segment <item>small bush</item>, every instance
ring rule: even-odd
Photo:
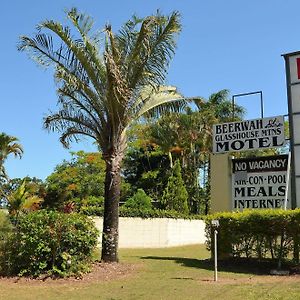
[[[152,198],[147,195],[143,189],[138,189],[136,193],[130,198],[127,200],[123,206],[129,209],[142,210],[148,210],[152,208],[152,203],[151,205],[152,199]]]
[[[98,232],[91,220],[85,216],[78,214],[65,214],[53,211],[40,210],[20,217],[14,232],[8,235],[0,253],[0,261],[4,275],[25,275],[35,277],[45,274],[64,277],[64,276],[75,275],[88,271],[89,265],[93,251],[97,243]]]
[[[81,209],[84,209],[86,207],[103,207],[104,205],[104,197],[88,196],[88,197],[82,200],[82,204]]]

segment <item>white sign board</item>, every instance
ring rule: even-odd
[[[232,186],[233,210],[253,209],[274,208],[282,208],[284,205],[286,190],[287,169],[288,161],[288,155],[279,155],[275,156],[259,157],[254,158],[236,159],[232,160]],[[288,207],[290,206],[288,200]]]
[[[283,116],[277,116],[275,117],[271,117],[260,119],[247,120],[236,122],[225,123],[213,125],[213,153],[220,153],[259,149],[264,149],[283,146],[285,144],[284,127],[284,120]]]

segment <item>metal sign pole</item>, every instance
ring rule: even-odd
[[[284,210],[288,209],[287,208],[288,194],[289,189],[290,175],[291,159],[291,152],[289,152],[288,155],[287,169],[286,182],[286,190],[284,204]]]
[[[215,266],[214,271],[214,281],[218,281],[217,266],[217,234],[218,234],[217,230],[214,230],[214,268]]]
[[[214,281],[218,281],[217,266],[217,235],[218,233],[217,228],[218,228],[220,224],[219,225],[219,220],[215,219],[217,220],[212,220],[211,223],[214,229]]]
[[[262,91],[254,91],[256,92],[251,92],[239,94],[232,95],[232,121],[234,121],[235,113],[235,98],[238,97],[247,96],[256,94],[260,94],[260,102],[261,116],[262,120],[264,116],[264,107],[263,96]]]
[[[298,93],[293,96],[296,90],[296,85],[300,83],[298,76],[298,72],[296,71],[298,64],[295,68],[296,59],[299,58],[300,52],[289,53],[282,55],[285,61],[286,77],[288,107],[289,125],[290,142],[291,162],[291,180],[290,178],[291,184],[291,208],[293,209],[297,207],[297,202],[296,179],[296,167],[295,146],[296,148],[295,141],[295,136],[294,132],[295,130],[294,117],[297,112],[293,110],[292,101],[294,97],[297,97]],[[293,66],[290,65],[291,62],[293,62]]]

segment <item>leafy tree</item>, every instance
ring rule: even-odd
[[[167,182],[168,177],[170,173],[170,170],[168,158],[157,146],[155,147],[148,144],[146,147],[135,148],[131,146],[125,157],[124,162],[123,174],[125,179],[131,186],[133,191],[134,191],[140,188],[144,190],[154,201],[158,201],[160,198]]]
[[[47,177],[46,182],[46,193],[44,205],[47,207],[62,208],[69,202],[74,201],[77,197],[78,201],[78,209],[88,201],[87,199],[91,196],[98,197],[103,197],[104,193],[105,163],[100,153],[86,153],[82,151],[77,152],[73,152],[71,161],[65,161],[56,167],[54,172]]]
[[[42,198],[46,197],[45,196],[45,186],[44,182],[40,179],[39,178],[26,176],[27,177],[21,178],[14,178],[10,179],[7,183],[3,185],[3,191],[4,191],[6,195],[16,190],[25,180],[26,186],[26,188],[29,193],[33,195],[37,195]]]
[[[133,209],[144,210],[148,210],[152,208],[152,198],[148,196],[147,195],[143,189],[138,189],[136,193],[130,198],[127,200],[123,206],[127,208]]]
[[[90,137],[96,141],[103,154],[106,165],[104,219],[102,246],[102,261],[118,261],[118,211],[120,195],[121,173],[121,165],[124,155],[127,141],[126,136],[126,131],[131,122],[148,113],[161,114],[167,109],[178,109],[183,102],[183,98],[173,89],[160,87],[164,82],[170,60],[175,52],[176,42],[175,38],[181,29],[179,12],[174,12],[169,16],[162,15],[158,12],[141,20],[135,16],[126,23],[118,33],[113,33],[111,25],[107,25],[103,31],[92,34],[93,21],[90,17],[79,13],[74,7],[66,14],[77,31],[77,35],[71,35],[71,28],[51,20],[43,22],[38,26],[39,32],[34,38],[24,36],[20,39],[19,50],[26,50],[39,63],[47,67],[51,65],[55,67],[54,77],[58,85],[59,104],[60,110],[45,118],[45,128],[61,132],[61,142],[68,147],[70,140],[76,140],[82,135]],[[105,34],[104,45],[101,45],[101,33]],[[59,42],[53,39],[53,35],[57,36],[61,44],[56,48]],[[50,34],[43,33],[49,29]]]
[[[199,181],[200,176],[210,178],[204,175],[207,174],[209,169],[209,158],[212,148],[212,124],[232,121],[232,113],[233,109],[231,101],[228,98],[228,90],[222,90],[211,95],[208,100],[202,98],[202,101],[197,101],[195,108],[187,107],[184,113],[176,113],[165,115],[156,122],[148,126],[148,137],[149,142],[158,146],[169,158],[171,167],[174,159],[180,159],[183,171],[183,177],[189,196],[188,204],[191,213],[208,213],[208,205],[209,184],[204,183],[201,187]],[[242,107],[235,105],[235,118],[240,119],[244,111]]]
[[[183,181],[181,173],[181,168],[179,160],[176,160],[173,170],[173,173],[169,178],[166,189],[164,191],[161,201],[162,203],[165,207],[167,209],[173,210],[186,214],[189,212],[187,200],[188,198],[188,194]]]
[[[154,118],[148,119],[140,122],[136,122],[131,125],[128,131],[128,147],[124,161],[122,173],[126,182],[130,184],[132,193],[133,192],[140,188],[144,190],[155,202],[155,207],[159,204],[158,200],[160,199],[170,173],[170,168],[167,155],[165,155],[159,147],[150,141],[150,131],[149,129],[152,125]]]
[[[5,170],[4,163],[7,158],[10,154],[12,154],[16,157],[17,157],[21,158],[23,153],[23,149],[21,145],[18,143],[18,139],[15,137],[6,134],[2,132],[1,134],[0,132],[0,179],[7,179],[8,177]]]

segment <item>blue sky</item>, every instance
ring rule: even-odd
[[[42,118],[50,109],[54,110],[56,105],[55,87],[51,70],[46,71],[40,68],[23,53],[18,52],[16,46],[20,35],[32,35],[35,31],[35,27],[41,20],[52,19],[66,23],[64,10],[75,6],[80,10],[89,14],[94,18],[96,28],[102,28],[109,21],[115,31],[135,13],[143,17],[159,9],[164,13],[169,13],[173,10],[178,10],[182,15],[183,29],[178,41],[178,48],[169,70],[168,83],[176,86],[186,96],[200,96],[207,97],[211,94],[222,89],[229,89],[231,94],[235,94],[262,90],[265,104],[265,116],[287,114],[286,88],[284,62],[280,54],[300,50],[299,22],[300,0],[260,0],[244,1],[236,0],[184,1],[180,0],[164,1],[153,0],[149,1],[133,0],[126,1],[56,0],[48,1],[26,0],[11,0],[1,2],[0,23],[1,32],[0,79],[1,94],[0,103],[0,131],[18,137],[24,148],[24,155],[21,160],[10,158],[6,164],[7,172],[11,178],[29,175],[45,179],[62,160],[70,158],[69,151],[81,150],[92,151],[96,148],[88,141],[84,141],[79,144],[74,144],[70,150],[63,149],[56,133],[49,133],[43,130]],[[259,117],[259,96],[239,98],[238,103],[246,107],[248,119]]]

